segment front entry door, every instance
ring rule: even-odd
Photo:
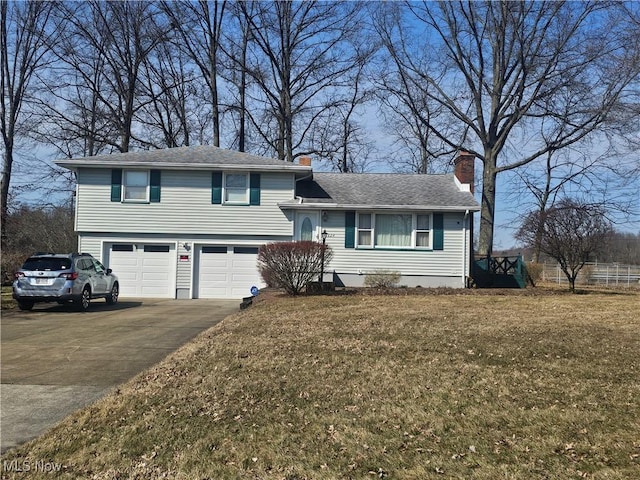
[[[320,241],[319,230],[319,211],[299,211],[296,213],[295,236],[295,240],[301,241]]]

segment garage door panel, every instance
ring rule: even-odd
[[[240,283],[251,284],[250,286],[254,285],[256,280],[256,276],[250,273],[243,273],[239,272],[237,273],[233,273],[231,276],[231,280],[234,284],[236,283]]]
[[[226,257],[227,254],[207,254],[205,260],[206,261],[201,263],[201,271],[205,272],[212,271],[220,270],[221,269],[226,271],[229,266],[229,261],[225,258],[211,258],[217,256],[222,256]]]
[[[199,298],[220,298],[239,299],[250,295],[251,286],[262,286],[262,282],[257,269],[257,247],[251,247],[203,246],[198,249],[194,295]]]
[[[213,273],[206,275],[200,275],[201,283],[205,284],[211,282],[216,282],[227,283],[229,280],[228,276],[224,273],[220,273],[217,274]]]
[[[174,298],[174,284],[173,265],[175,261],[174,246],[165,244],[146,244],[140,248],[125,248],[127,245],[117,244],[110,247],[109,258],[109,266],[119,278],[120,284],[120,296],[124,298],[129,297]]]

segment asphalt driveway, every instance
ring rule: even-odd
[[[1,423],[1,451],[23,443],[39,435],[74,411],[102,397],[114,387],[153,365],[204,330],[214,325],[239,308],[239,301],[207,300],[134,300],[128,299],[111,306],[99,300],[93,303],[88,312],[73,312],[59,305],[37,304],[33,311],[2,310],[1,333],[1,380],[0,395]]]

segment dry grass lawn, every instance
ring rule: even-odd
[[[640,292],[591,292],[581,295],[539,290],[506,294],[348,295],[269,299],[231,317],[106,398],[72,416],[40,438],[4,455],[3,466],[15,459],[43,460],[63,465],[60,473],[3,473],[3,478],[188,479],[507,479],[640,479]]]

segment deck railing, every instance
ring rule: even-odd
[[[501,257],[476,257],[474,264],[473,275],[476,286],[481,287],[515,287],[526,288],[527,275],[526,268],[521,256],[503,256]]]

